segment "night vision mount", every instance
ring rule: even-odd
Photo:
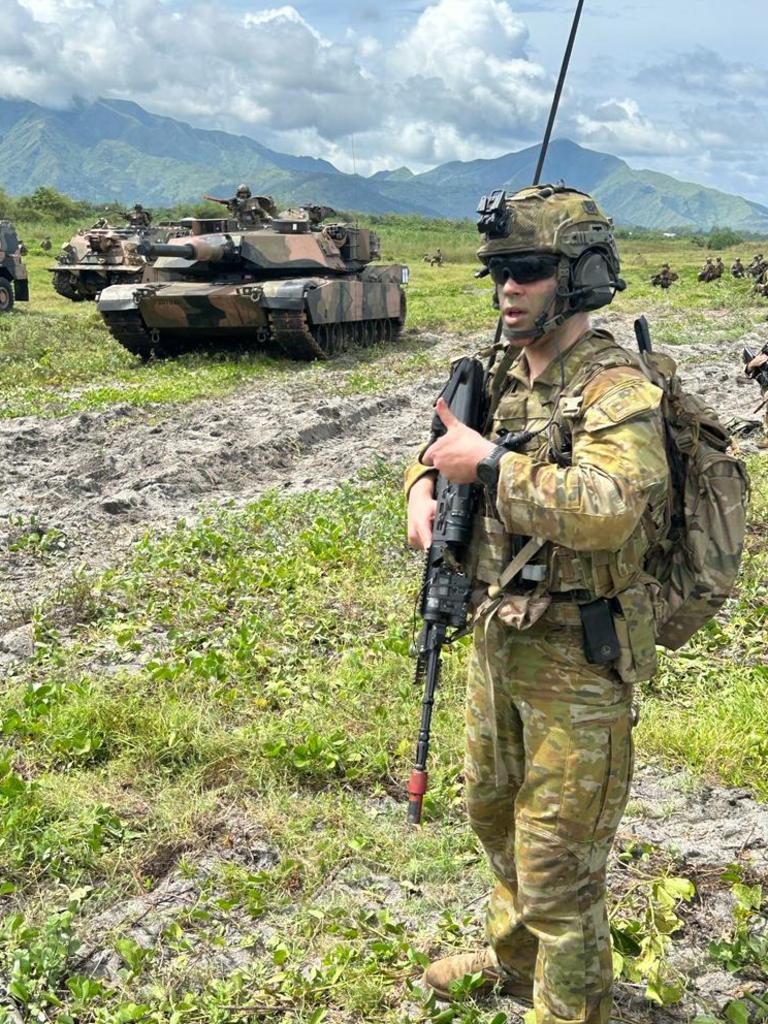
[[[502,238],[509,234],[510,224],[510,212],[506,204],[506,191],[499,189],[493,191],[488,195],[482,197],[477,209],[478,216],[477,227],[479,232],[486,235],[488,239]]]

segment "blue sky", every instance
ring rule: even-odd
[[[309,0],[284,5],[238,0],[220,0],[215,6],[201,0],[3,0],[4,23],[0,41],[0,93],[56,105],[100,96],[134,100],[150,110],[206,127],[248,134],[276,150],[322,156],[344,169],[365,173],[405,165],[419,171],[448,160],[496,156],[539,140],[576,0],[395,0],[389,3]],[[651,168],[768,203],[768,62],[765,8],[755,0],[631,0],[621,6],[601,0],[586,0],[556,134],[626,159],[633,167]]]

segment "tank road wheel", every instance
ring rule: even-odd
[[[386,319],[382,321],[382,329],[383,337],[382,339],[385,344],[389,344],[395,340],[393,325],[392,319]]]
[[[14,302],[14,297],[13,288],[10,282],[0,277],[0,313],[8,312],[13,308]]]

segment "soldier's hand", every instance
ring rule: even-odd
[[[446,478],[455,484],[472,483],[477,479],[476,472],[477,464],[497,447],[474,430],[459,421],[443,398],[439,398],[436,407],[436,412],[447,429],[445,434],[432,444],[422,456],[422,460],[425,464],[432,465]]]
[[[437,503],[434,497],[434,483],[433,474],[418,479],[410,489],[408,501],[407,522],[408,542],[410,546],[418,550],[427,550],[431,544],[434,520],[436,512]]]
[[[768,361],[768,353],[760,352],[748,363],[746,368],[747,372],[756,370],[765,365]]]

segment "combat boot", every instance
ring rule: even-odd
[[[423,982],[434,991],[438,999],[447,1001],[451,1000],[450,985],[468,975],[479,973],[483,975],[483,983],[473,990],[473,995],[488,993],[497,986],[502,993],[529,1001],[532,1000],[533,982],[516,977],[499,965],[497,958],[492,949],[488,948],[480,951],[454,954],[431,963],[424,973]]]

